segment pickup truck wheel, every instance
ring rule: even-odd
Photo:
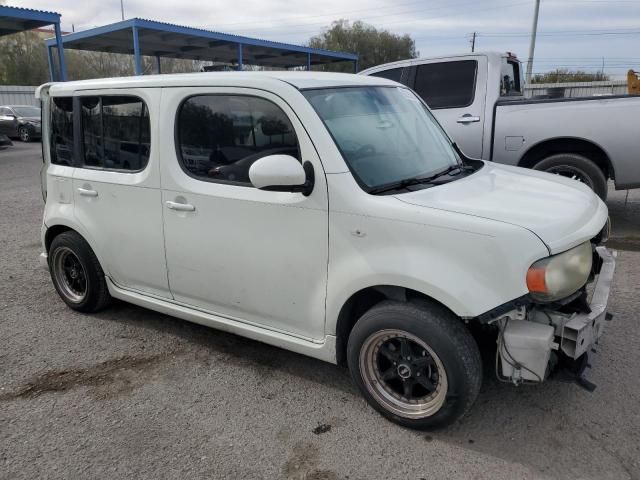
[[[78,233],[71,231],[62,233],[54,238],[51,244],[48,255],[49,269],[54,286],[62,299],[70,308],[83,312],[96,312],[107,306],[112,301],[107,287],[104,273],[94,253],[86,241]]]
[[[539,170],[560,175],[580,181],[590,187],[603,201],[606,200],[608,187],[607,186],[607,180],[602,170],[590,159],[580,155],[571,153],[563,153],[550,156],[537,163],[533,168]]]
[[[368,402],[385,417],[403,426],[421,430],[442,427],[452,423],[468,411],[477,397],[482,381],[482,362],[475,340],[457,317],[440,305],[431,302],[409,303],[386,301],[373,307],[358,320],[349,337],[347,351],[347,358],[352,378]]]

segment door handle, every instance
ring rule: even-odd
[[[190,204],[174,202],[172,201],[166,201],[165,204],[169,209],[179,211],[192,212],[196,210],[195,206]]]
[[[478,122],[480,121],[480,117],[478,116],[474,116],[470,114],[465,114],[457,119],[457,123],[465,124]]]
[[[90,197],[96,197],[98,196],[98,192],[94,190],[88,189],[86,189],[81,187],[77,189],[80,195]]]

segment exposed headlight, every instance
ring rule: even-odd
[[[565,252],[542,259],[534,263],[529,269],[526,276],[527,286],[532,297],[540,301],[549,302],[561,299],[570,295],[582,287],[588,280],[592,266],[592,250],[590,242],[586,242]]]

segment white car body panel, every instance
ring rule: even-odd
[[[529,293],[524,279],[529,266],[537,260],[588,240],[605,224],[606,208],[589,189],[553,176],[517,168],[485,164],[480,171],[451,183],[409,193],[390,195],[370,195],[358,186],[324,124],[298,89],[358,85],[398,85],[379,77],[291,72],[217,73],[134,77],[53,84],[38,91],[42,98],[107,92],[138,95],[148,103],[151,123],[151,155],[146,169],[138,173],[124,173],[47,165],[47,199],[44,218],[43,241],[47,226],[64,225],[78,231],[89,243],[107,274],[110,293],[115,297],[188,320],[239,334],[328,361],[336,360],[336,323],[346,300],[364,288],[375,286],[402,286],[432,297],[461,317],[474,317]],[[303,159],[314,164],[315,186],[312,194],[273,192],[242,186],[202,181],[189,176],[179,165],[174,141],[176,110],[185,97],[206,93],[251,94],[275,102],[289,118],[296,131]],[[164,204],[168,201],[193,204],[194,212],[170,210]],[[77,191],[88,183],[100,196],[79,198]]]
[[[599,232],[607,218],[607,209],[604,203],[584,184],[559,176],[537,171],[485,162],[485,166],[473,175],[437,188],[423,190],[396,196],[399,200],[416,205],[462,213],[518,225],[535,233],[548,247],[552,254],[564,251],[583,242],[585,238],[591,238]]]
[[[303,160],[312,162],[316,173],[315,187],[311,195],[263,191],[256,188],[203,181],[190,176],[180,167],[174,145],[175,115],[168,115],[160,128],[163,202],[177,201],[194,205],[195,212],[180,212],[163,208],[166,244],[166,254],[170,285],[175,300],[219,314],[242,318],[250,322],[317,339],[324,338],[324,307],[328,253],[327,227],[328,221],[327,189],[321,163],[304,129],[286,103],[276,96],[262,90],[241,88],[172,88],[163,90],[162,110],[175,112],[186,96],[209,94],[252,95],[266,99],[278,105],[292,121],[300,146]]]
[[[145,169],[135,173],[111,171],[88,168],[76,168],[73,177],[74,210],[75,218],[91,235],[94,248],[101,252],[102,266],[106,274],[120,285],[139,291],[170,298],[166,272],[161,211],[158,207],[161,200],[159,168],[159,144],[151,145],[149,160]],[[151,123],[151,137],[158,137],[160,91],[156,89],[130,89],[126,93],[142,98],[149,108]],[[81,92],[78,96],[123,94],[120,90],[104,89],[99,91],[89,90]],[[81,195],[81,189],[97,192],[95,197]]]

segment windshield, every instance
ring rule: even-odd
[[[367,190],[411,178],[426,176],[458,164],[459,160],[447,136],[441,129],[429,111],[414,93],[408,89],[400,87],[345,87],[340,88],[309,90],[302,92],[321,118],[332,136],[356,180]]]
[[[36,107],[30,107],[26,106],[24,107],[13,107],[13,109],[18,116],[23,117],[40,117],[40,108]]]

